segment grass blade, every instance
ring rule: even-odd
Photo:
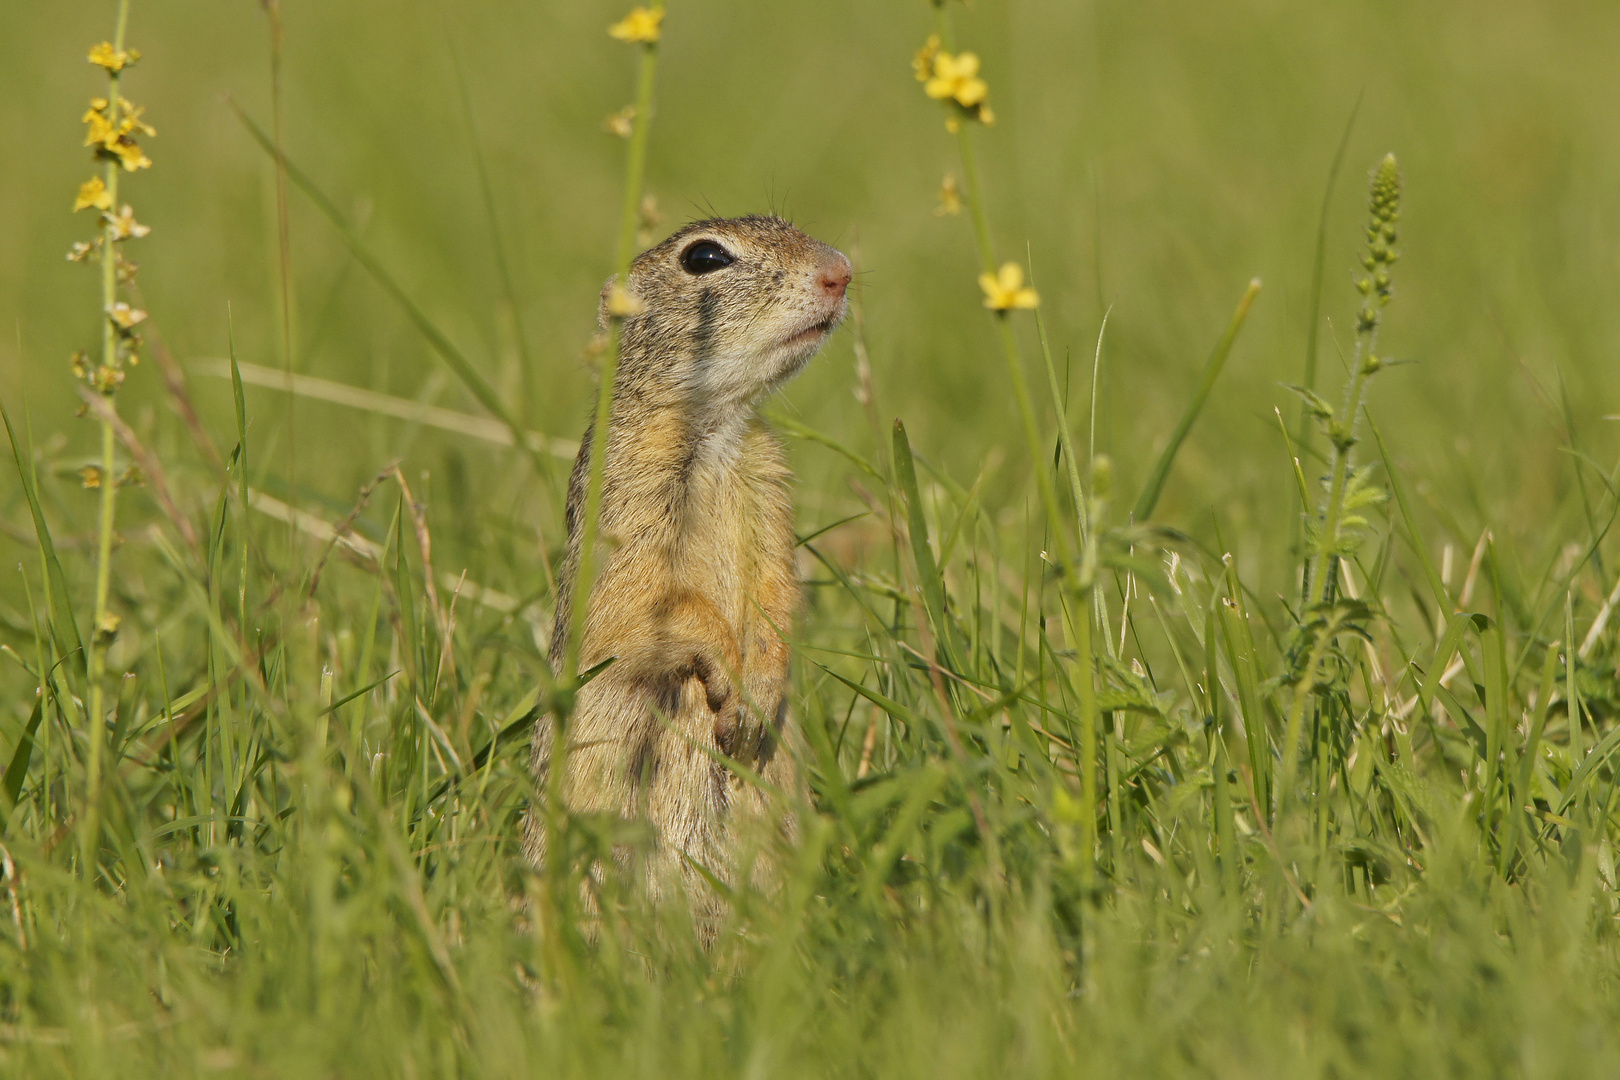
[[[514,444],[527,452],[541,471],[545,468],[539,455],[530,445],[520,424],[504,406],[496,390],[471,362],[427,316],[353,230],[337,207],[311,179],[284,156],[279,155],[288,177],[334,227],[355,258],[384,290],[398,303],[409,319],[479,403],[511,430]],[[279,157],[273,142],[233,100],[231,105],[239,120],[262,149],[273,157]]]
[[[916,478],[913,457],[903,422],[897,419],[894,425],[894,449],[896,478],[907,501],[910,542],[924,599],[939,647],[948,664],[955,670],[952,645],[952,630],[946,619],[946,602],[943,581],[929,544],[926,518]]]
[[[46,570],[52,633],[59,653],[64,658],[78,654],[81,658],[81,665],[65,665],[71,676],[87,669],[88,659],[72,608],[68,585],[39,501],[31,448],[25,453],[18,440],[7,410],[0,403],[0,418],[4,423],[35,528],[36,538]]]
[[[1239,303],[1228,326],[1208,359],[1198,388],[1183,414],[1155,465],[1133,509],[1134,521],[1146,521],[1150,516],[1157,503],[1176,455],[1195,422],[1224,366],[1237,337],[1262,286],[1257,277],[1251,281]]]

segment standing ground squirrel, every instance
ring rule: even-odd
[[[775,216],[697,221],[634,259],[627,287],[640,310],[624,319],[605,458],[597,577],[590,593],[579,657],[581,671],[612,658],[613,662],[580,691],[570,722],[561,794],[572,812],[613,814],[650,823],[654,836],[640,871],[655,901],[683,885],[695,915],[712,924],[719,902],[693,863],[728,880],[741,826],[770,820],[769,797],[710,756],[724,753],[782,793],[803,790],[791,748],[795,735],[787,706],[788,634],[799,598],[788,470],[776,439],[756,413],[756,402],[802,369],[844,315],[851,268],[845,256]],[[561,677],[579,560],[592,430],[587,432],[572,473],[567,502],[568,549],[562,571],[549,662]],[[544,784],[553,734],[547,717],[535,733],[532,769]],[[525,852],[542,862],[545,839],[538,812],[529,814]],[[606,326],[612,281],[603,291],[601,320]]]

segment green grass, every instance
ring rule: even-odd
[[[0,40],[0,109],[13,149],[0,189],[0,380],[18,462],[0,481],[1,542],[20,569],[0,583],[0,1072],[31,1076],[1599,1076],[1620,1051],[1616,851],[1617,578],[1614,265],[1619,15],[1608,5],[979,4],[946,8],[956,47],[980,52],[998,123],[966,132],[977,179],[960,218],[933,214],[941,175],[965,177],[963,151],[907,69],[937,15],[927,5],[674,3],[661,49],[645,179],[666,220],[776,206],[853,256],[861,275],[851,324],[770,410],[791,438],[807,600],[796,635],[793,695],[813,795],[779,895],[736,894],[733,923],[706,953],[676,911],[647,911],[609,880],[599,923],[575,910],[581,867],[634,827],[562,818],[556,872],[536,875],[519,855],[519,819],[531,798],[523,715],[550,692],[544,657],[566,460],[591,408],[595,296],[615,263],[627,146],[600,127],[635,92],[636,52],[603,34],[618,5],[304,4],[282,12],[291,343],[284,345],[276,165],[231,106],[271,133],[269,34],[261,7],[135,4],[124,94],[148,107],[154,165],[120,185],[153,235],[134,243],[149,347],[112,400],[128,428],[113,471],[138,458],[147,482],[118,492],[109,642],[94,633],[99,498],[78,477],[100,455],[97,417],[79,420],[67,355],[99,340],[97,271],[61,258],[91,227],[66,212],[90,165],[73,120],[105,82],[82,53],[112,32],[115,4],[59,3],[10,13]],[[1404,173],[1392,303],[1358,330],[1368,170],[1393,149]],[[975,280],[982,263],[1027,259],[1042,297],[1038,314],[985,312]],[[91,725],[85,648],[106,644],[108,723]],[[1312,350],[1324,418],[1308,424],[1298,393]],[[187,378],[167,387],[158,343]],[[278,390],[285,351],[301,382]]]

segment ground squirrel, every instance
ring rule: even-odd
[[[718,901],[692,862],[726,880],[740,826],[768,818],[768,799],[704,751],[726,754],[784,792],[801,790],[787,705],[788,633],[799,598],[788,470],[776,439],[755,411],[760,399],[802,369],[844,315],[851,267],[844,255],[772,215],[692,223],[633,261],[627,287],[639,310],[624,319],[605,458],[597,579],[590,593],[579,660],[582,671],[613,657],[608,668],[582,689],[569,724],[563,796],[572,811],[616,814],[650,823],[654,836],[641,871],[654,901],[681,886],[699,918],[717,915]],[[590,447],[596,432],[587,431],[571,476],[567,504],[568,549],[562,570],[549,662],[561,675],[579,560]],[[551,723],[545,718],[535,733],[532,768],[543,784],[551,751]],[[545,853],[538,814],[529,815],[525,851],[538,863]],[[601,294],[604,326],[615,282]]]

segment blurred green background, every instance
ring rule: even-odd
[[[1032,259],[1055,349],[1074,356],[1077,417],[1102,312],[1111,305],[1098,436],[1133,491],[1169,432],[1247,280],[1266,286],[1215,396],[1178,461],[1159,515],[1206,534],[1212,506],[1250,571],[1286,543],[1292,491],[1272,412],[1302,372],[1316,224],[1334,150],[1358,97],[1361,104],[1329,216],[1319,389],[1336,394],[1356,296],[1350,286],[1367,168],[1388,149],[1399,153],[1407,180],[1397,294],[1382,339],[1390,355],[1418,362],[1378,381],[1371,405],[1459,544],[1485,525],[1534,553],[1574,472],[1558,385],[1564,379],[1578,450],[1612,462],[1620,433],[1614,375],[1620,312],[1613,295],[1620,250],[1620,6],[1607,2],[1073,2],[979,0],[958,11],[958,42],[981,53],[999,123],[976,133],[1001,258]],[[602,122],[630,99],[633,52],[604,34],[621,0],[558,3],[290,0],[284,7],[287,153],[328,191],[417,301],[514,402],[522,398],[515,325],[538,366],[527,411],[538,430],[573,439],[583,426],[597,291],[610,270],[625,147]],[[931,25],[926,2],[675,0],[667,21],[647,182],[670,229],[693,216],[777,210],[857,256],[881,414],[905,416],[917,448],[968,481],[996,445],[1021,469],[1014,403],[980,298],[968,219],[936,216],[936,191],[956,152],[907,63]],[[264,11],[250,0],[136,0],[128,39],[145,57],[124,83],[160,134],[147,143],[157,166],[125,184],[139,218],[155,230],[135,251],[154,326],[182,361],[225,354],[229,308],[242,361],[280,366],[274,170],[233,117],[225,95],[269,123],[269,39]],[[111,32],[112,2],[9,3],[0,19],[0,327],[0,387],[8,403],[27,402],[36,435],[63,469],[81,464],[95,434],[74,412],[67,357],[97,333],[95,272],[62,259],[89,222],[67,212],[77,185],[91,173],[77,118],[101,81],[83,53]],[[290,208],[296,370],[471,411],[477,407],[296,190]],[[296,415],[300,483],[342,503],[393,454],[434,473],[436,507],[484,505],[515,463],[507,453],[334,406],[301,401]],[[788,391],[782,407],[832,435],[869,448],[847,329]],[[120,408],[163,452],[185,438],[145,365],[120,394]],[[250,388],[249,406],[260,462],[281,469],[284,396]],[[825,449],[796,447],[808,519],[846,467]],[[515,321],[504,300],[474,146],[486,156],[496,219],[520,297]],[[228,383],[195,379],[208,424],[229,444]]]

